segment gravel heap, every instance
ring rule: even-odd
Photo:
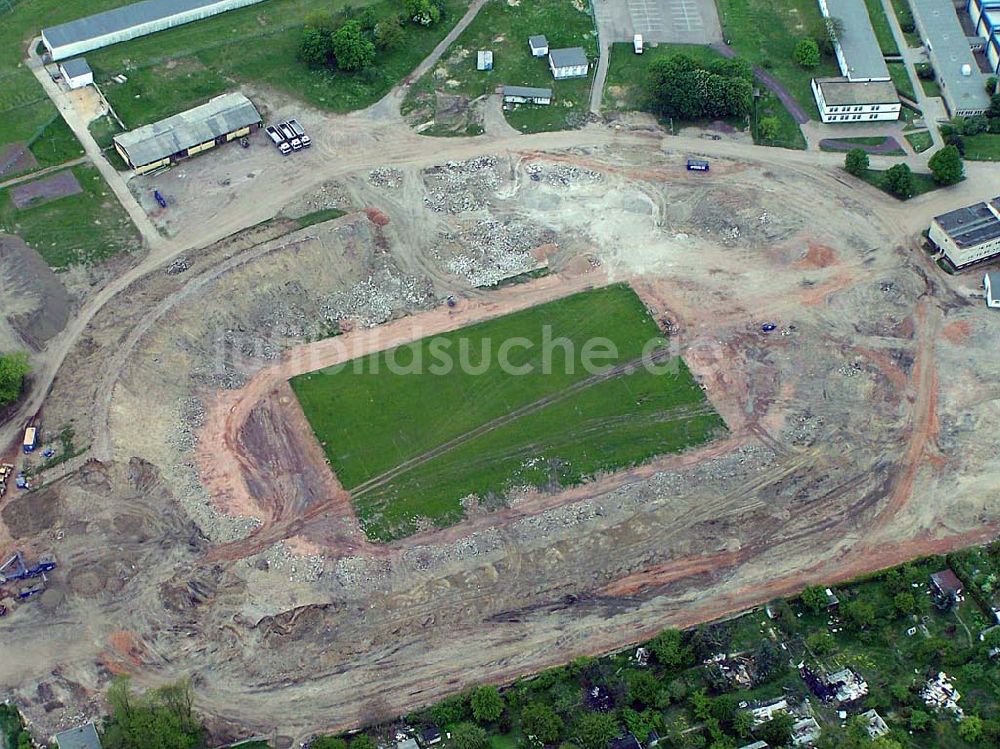
[[[525,171],[533,181],[538,181],[557,186],[566,186],[570,184],[582,182],[598,182],[603,180],[603,175],[596,171],[573,166],[554,164],[531,163],[526,166]]]
[[[402,184],[403,178],[403,174],[399,169],[381,167],[374,169],[369,172],[369,182],[376,187],[392,189],[398,188]]]
[[[453,257],[446,266],[450,272],[465,279],[474,287],[492,286],[505,279],[528,271],[537,266],[537,261],[529,250],[547,241],[542,232],[528,225],[518,222],[503,222],[493,219],[480,221],[460,234],[459,238],[463,246],[470,248],[468,252]]]
[[[450,213],[454,214],[481,209],[487,205],[486,195],[497,191],[500,185],[500,178],[497,159],[491,156],[483,156],[469,161],[457,162],[451,161],[442,166],[428,170],[425,174],[427,193],[424,199],[425,204],[433,211]]]
[[[373,327],[389,320],[398,310],[428,307],[434,300],[433,287],[429,279],[400,274],[388,266],[375,272],[366,279],[331,297],[322,307],[322,315],[329,324],[336,324],[345,319],[355,320],[362,327]]]

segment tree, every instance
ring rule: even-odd
[[[415,23],[424,26],[430,26],[437,23],[441,18],[441,8],[432,0],[404,0],[404,11],[407,17]]]
[[[405,38],[404,32],[401,26],[393,20],[384,20],[379,22],[375,29],[375,43],[378,48],[386,50],[391,50],[399,48],[402,44]]]
[[[465,697],[461,696],[456,696],[440,702],[431,709],[431,713],[434,719],[438,724],[445,725],[449,725],[458,723],[467,717],[467,701]]]
[[[848,151],[845,157],[845,170],[849,173],[857,177],[861,177],[869,168],[869,155],[862,148],[855,148]]]
[[[522,712],[522,723],[525,733],[536,738],[544,744],[553,744],[558,741],[564,728],[564,723],[561,717],[547,705],[543,703],[537,702],[528,705]]]
[[[465,722],[457,725],[452,732],[452,745],[457,749],[486,749],[489,745],[489,738],[487,732],[481,727],[471,723]]]
[[[739,710],[733,716],[731,723],[733,732],[741,738],[745,739],[750,737],[754,724],[754,718],[750,713],[743,710]]]
[[[872,626],[875,621],[875,611],[874,607],[870,602],[861,599],[857,599],[844,604],[841,608],[842,613],[846,622],[858,629],[866,629]],[[912,173],[910,173],[911,189],[910,193],[912,196]],[[888,180],[888,171],[885,176]],[[909,173],[908,166],[906,171]]]
[[[693,664],[692,652],[683,642],[683,633],[677,630],[667,629],[647,644],[648,648],[653,654],[658,662],[667,668],[679,668]]]
[[[6,354],[0,354],[0,407],[12,403],[20,396],[23,386],[24,379],[30,370],[26,352],[13,352]]]
[[[912,593],[908,591],[903,591],[895,595],[893,599],[893,606],[896,612],[901,615],[906,615],[914,613],[917,607],[916,599]]]
[[[958,724],[958,734],[964,740],[970,743],[976,743],[982,738],[983,732],[983,724],[982,719],[974,715],[968,715]]]
[[[919,732],[926,730],[930,726],[933,721],[932,716],[926,712],[919,710],[913,710],[910,715],[909,726],[911,730]]]
[[[915,191],[912,170],[905,164],[897,164],[886,171],[883,177],[882,186],[891,194],[899,198],[904,199],[912,197]],[[861,619],[867,619],[870,612],[872,621],[874,617],[874,612],[870,604],[866,604],[859,609],[848,605],[847,612],[853,612],[852,620],[856,623]],[[850,602],[854,603],[864,603],[862,602]]]
[[[828,55],[833,54],[835,42],[844,34],[844,23],[840,18],[834,17],[820,19],[813,31],[811,35],[816,41],[821,52]]]
[[[754,649],[753,656],[757,673],[758,681],[762,682],[783,670],[783,660],[780,649],[769,639],[762,639]]]
[[[634,669],[626,674],[627,691],[629,703],[638,704],[644,707],[655,707],[660,689],[659,681],[647,670],[638,671]]]
[[[985,90],[987,94],[992,97],[996,92],[997,88],[998,78],[995,76],[989,76],[985,82]]]
[[[347,742],[342,738],[331,736],[321,736],[314,739],[310,745],[314,749],[347,749]]]
[[[818,613],[824,610],[827,605],[827,597],[824,589],[820,586],[811,586],[804,589],[800,597],[803,604],[805,606],[814,613]]]
[[[476,688],[472,691],[470,703],[474,719],[481,724],[495,723],[500,717],[504,709],[504,701],[497,688],[491,685],[484,685]]]
[[[119,679],[112,684],[107,695],[111,713],[105,722],[105,731],[102,738],[102,745],[107,749],[194,749],[204,744],[204,730],[200,720],[193,714],[193,698],[190,683],[186,681],[164,686],[137,697],[132,694],[127,679]]]
[[[802,38],[796,45],[793,52],[793,59],[796,64],[804,68],[813,68],[818,66],[820,62],[820,51],[819,46],[815,40],[811,38]]]
[[[833,651],[836,641],[832,634],[824,630],[819,630],[812,633],[806,637],[806,644],[811,651],[817,656],[821,656],[826,655]]]
[[[350,749],[377,749],[377,742],[369,735],[365,733],[360,733],[353,738],[350,742]]]
[[[618,733],[618,726],[615,720],[608,714],[596,712],[587,712],[577,722],[574,730],[576,742],[583,749],[606,749],[607,745]]]
[[[955,184],[963,179],[964,171],[961,156],[956,146],[948,145],[936,152],[929,160],[928,164],[934,179],[938,184],[945,185]]]
[[[347,71],[355,71],[362,70],[370,66],[375,61],[375,45],[364,33],[360,22],[355,20],[345,23],[332,34],[331,41],[332,50],[337,66],[341,69]]]
[[[311,67],[317,68],[329,65],[333,56],[332,40],[330,31],[322,28],[306,26],[301,37],[298,54],[299,59]]]
[[[780,713],[767,722],[762,725],[756,730],[756,734],[759,738],[772,746],[787,746],[790,742],[794,719],[787,713]]]
[[[759,119],[757,130],[758,138],[762,141],[768,142],[772,141],[778,136],[780,129],[780,122],[777,117],[771,116],[767,116]]]

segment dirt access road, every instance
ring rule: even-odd
[[[170,195],[176,226],[136,267],[99,289],[39,359],[37,386],[18,419],[45,405],[46,422],[75,425],[93,460],[33,494],[9,496],[0,511],[0,543],[36,553],[53,550],[63,563],[45,596],[5,620],[0,679],[44,732],[97,713],[111,674],[128,672],[141,687],[190,675],[216,735],[279,730],[286,741],[404,711],[479,681],[503,681],[582,654],[617,648],[668,625],[685,625],[741,609],[814,582],[841,579],[919,554],[980,541],[996,532],[998,512],[987,502],[1000,471],[991,428],[1000,364],[978,353],[993,321],[971,294],[975,280],[942,276],[914,247],[930,216],[1000,189],[997,171],[972,165],[962,185],[898,205],[840,172],[841,157],[627,132],[596,125],[568,133],[457,140],[420,138],[394,119],[389,101],[343,119],[302,115],[317,145],[295,160],[253,147],[253,163],[235,163],[225,150],[154,178]],[[333,324],[355,321],[354,346],[377,334],[360,330],[405,317],[443,324],[442,299],[454,293],[463,311],[532,303],[554,285],[586,283],[628,279],[660,319],[670,320],[688,363],[731,429],[729,439],[558,493],[515,493],[498,512],[473,511],[465,523],[379,548],[361,540],[348,503],[276,371],[329,345],[301,346]],[[555,277],[494,296],[468,281],[477,273],[530,261],[542,247]],[[351,214],[298,232],[291,221],[258,222],[331,201]],[[711,175],[687,174],[682,163],[689,153],[713,158]],[[168,273],[164,264],[183,255],[186,269]],[[3,426],[4,441],[16,440],[20,425]],[[762,320],[780,325],[773,335],[760,332]]]
[[[983,540],[996,530],[997,514],[985,498],[1000,469],[988,438],[998,365],[976,352],[992,321],[963,277],[942,277],[912,245],[920,228],[911,208],[883,207],[875,193],[794,155],[781,167],[755,149],[740,158],[715,157],[710,175],[689,175],[660,141],[596,130],[592,146],[477,153],[465,142],[444,153],[476,157],[448,164],[419,153],[371,172],[372,163],[303,194],[301,206],[334,196],[351,214],[301,231],[281,219],[205,247],[182,273],[142,273],[84,324],[46,400],[46,420],[73,419],[100,459],[30,495],[13,498],[1,511],[3,532],[29,551],[54,550],[64,563],[43,600],[16,609],[4,626],[13,655],[0,665],[0,677],[38,725],[56,728],[80,713],[95,713],[110,673],[131,672],[140,686],[193,675],[199,703],[219,736],[277,727],[286,741],[407,710],[480,680],[502,681],[575,656],[616,648],[667,625],[685,625],[744,608],[809,583],[841,579],[915,555]],[[376,547],[361,538],[346,495],[331,474],[281,376],[422,333],[526,305],[587,284],[627,279],[661,320],[670,320],[687,362],[730,427],[730,436],[706,447],[556,493],[517,493],[497,512],[473,511],[465,523]],[[487,267],[542,248],[555,276],[499,292],[483,292],[463,280],[470,265]],[[333,340],[304,346],[312,320],[370,321]],[[460,299],[454,314],[441,301],[451,293]],[[780,325],[772,335],[759,330],[766,319]]]

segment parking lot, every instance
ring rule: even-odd
[[[631,41],[635,33],[641,34],[647,42],[657,42],[705,44],[721,41],[722,35],[716,7],[712,0],[594,0],[594,7],[602,43]]]

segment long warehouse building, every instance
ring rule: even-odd
[[[42,29],[41,36],[44,45],[52,60],[56,61],[80,55],[89,51],[150,34],[209,17],[227,11],[259,3],[264,0],[143,0],[143,1],[89,16],[56,26]]]
[[[114,136],[115,149],[138,175],[166,167],[180,160],[249,134],[262,126],[261,116],[251,101],[241,93],[230,93],[217,97],[202,105],[151,124]]]

